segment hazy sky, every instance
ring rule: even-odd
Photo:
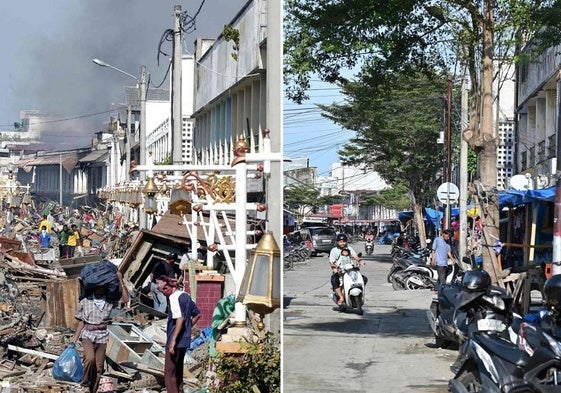
[[[0,65],[0,129],[11,129],[19,119],[19,110],[39,110],[52,113],[58,121],[53,124],[53,134],[64,134],[68,145],[86,146],[95,132],[100,131],[114,106],[124,102],[124,87],[135,84],[134,79],[113,70],[95,65],[91,59],[96,57],[133,75],[139,75],[141,65],[146,65],[153,84],[160,84],[165,74],[170,58],[160,55],[160,66],[157,65],[158,45],[165,30],[173,28],[173,8],[177,4],[192,17],[203,4],[195,23],[196,30],[183,36],[185,48],[192,52],[195,38],[216,38],[247,0],[200,0],[185,2],[178,0],[31,0],[27,1],[1,1],[0,6],[0,31],[2,54]],[[171,42],[165,42],[162,48],[165,53],[171,54]],[[170,85],[167,80],[163,87]]]

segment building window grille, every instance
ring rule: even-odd
[[[546,156],[545,157],[546,149],[545,140],[538,143],[538,162],[541,162],[545,160]]]
[[[548,139],[548,158],[552,158],[556,156],[556,135],[554,134],[555,135],[550,135]]]
[[[537,147],[533,146],[529,149],[529,154],[528,165],[532,166],[535,165],[536,152],[536,148]]]

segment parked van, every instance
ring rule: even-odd
[[[337,234],[333,228],[321,226],[316,226],[314,227],[308,227],[300,229],[303,238],[309,237],[311,239],[313,248],[312,255],[316,255],[319,253],[329,253],[332,248],[336,246],[336,238]]]

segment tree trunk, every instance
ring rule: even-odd
[[[418,233],[419,238],[421,247],[425,248],[427,244],[426,241],[426,235],[424,223],[424,219],[423,208],[422,206],[418,204],[414,204],[413,207],[414,215]]]
[[[500,268],[492,246],[499,237],[499,212],[498,199],[494,192],[497,184],[497,166],[496,153],[497,137],[493,125],[493,89],[492,91],[494,46],[493,40],[494,20],[492,0],[485,0],[485,13],[483,23],[483,59],[482,82],[482,97],[481,136],[482,146],[478,153],[479,178],[481,186],[476,188],[478,194],[482,215],[484,238],[483,267],[491,276],[493,283],[498,283]]]

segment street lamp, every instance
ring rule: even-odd
[[[140,83],[139,79],[135,76],[122,70],[103,61],[97,58],[93,58],[92,61],[96,64],[102,67],[108,67],[120,72],[131,77],[137,81],[140,85]]]
[[[146,107],[147,85],[147,76],[146,67],[142,64],[140,74],[140,79],[133,75],[101,60],[97,58],[93,58],[92,61],[96,64],[102,67],[108,67],[126,75],[136,80],[140,90],[140,95],[139,99],[140,103],[140,133],[139,137],[140,147],[140,165],[146,165]],[[126,164],[130,165],[130,148],[127,148],[127,155],[129,157]],[[141,172],[141,180],[144,180],[144,172]]]
[[[280,307],[280,250],[272,233],[266,232],[256,246],[252,256],[249,260],[245,270],[243,278],[236,301],[241,302],[262,317],[264,314],[268,314]],[[261,330],[263,326],[261,320],[260,326]]]
[[[97,58],[91,60],[97,65],[104,67],[108,67],[135,79],[137,81],[140,92],[139,102],[140,100],[140,128],[139,133],[140,155],[139,160],[141,165],[146,165],[146,107],[147,85],[147,76],[146,67],[142,64],[140,74],[140,79],[133,75],[107,63]],[[127,136],[126,153],[127,170],[130,168],[130,135]],[[145,216],[140,214],[140,221],[141,227],[145,227]],[[140,172],[140,179],[141,181],[145,180],[145,172]]]

